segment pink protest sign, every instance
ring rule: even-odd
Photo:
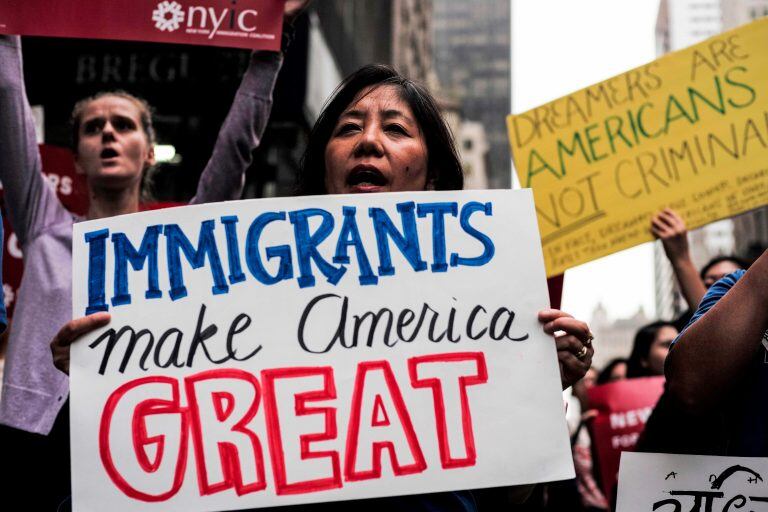
[[[621,452],[633,450],[663,390],[665,377],[643,377],[623,380],[591,388],[589,392],[589,400],[592,407],[598,411],[591,428],[598,459],[604,493],[608,496],[612,496],[617,482]]]
[[[5,0],[0,5],[0,33],[40,36],[127,40],[273,50],[278,50],[280,45],[284,0],[133,0],[129,2],[121,0]]]

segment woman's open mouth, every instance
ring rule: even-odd
[[[101,151],[100,156],[100,158],[104,159],[115,158],[119,156],[119,154],[115,149],[111,148],[105,148]]]
[[[352,190],[352,192],[373,192],[378,191],[383,187],[387,185],[388,181],[384,174],[374,166],[368,165],[357,165],[352,170],[347,177],[346,183]]]
[[[109,148],[103,148],[99,154],[99,158],[101,158],[101,165],[104,167],[110,167],[114,166],[118,164],[117,159],[120,155],[115,149]]]

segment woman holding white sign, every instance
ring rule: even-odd
[[[299,176],[298,194],[335,194],[462,189],[463,176],[450,131],[443,121],[435,101],[426,89],[403,77],[387,66],[376,65],[363,68],[346,79],[339,87],[312,131]],[[593,353],[592,336],[586,324],[559,310],[544,310],[538,316],[548,334],[563,332],[556,339],[564,389],[578,380],[589,370]],[[70,321],[59,333],[52,343],[56,365],[64,371],[68,371],[69,345],[80,336],[106,324],[110,315],[98,313]]]
[[[47,489],[32,498],[39,499],[55,494],[54,483],[63,480],[68,489],[68,479],[61,473],[68,472],[68,419],[60,412],[67,401],[69,379],[51,364],[49,341],[64,322],[71,318],[72,225],[79,220],[62,206],[42,175],[32,113],[27,101],[23,79],[20,38],[0,35],[0,113],[3,117],[0,133],[0,177],[4,186],[6,207],[24,253],[25,270],[17,301],[6,361],[0,410],[0,438],[5,441],[3,453],[19,460],[12,474],[19,479],[46,478],[40,476],[41,465],[61,477],[45,484]],[[155,162],[151,108],[143,101],[124,92],[100,93],[77,104],[73,113],[76,170],[85,176],[89,195],[88,220],[139,211],[142,177]],[[271,111],[272,91],[283,60],[280,52],[255,52],[220,133],[211,159],[202,174],[193,203],[237,199],[241,194],[244,173],[250,163],[251,152],[259,143]],[[286,3],[285,15],[288,22],[306,6],[309,0],[291,0]]]
[[[451,135],[432,96],[426,89],[399,75],[388,66],[367,66],[347,78],[339,87],[313,129],[305,155],[299,182],[299,194],[342,194],[398,191],[457,190],[463,187],[462,172]],[[591,345],[592,338],[587,325],[558,310],[545,310],[538,315],[546,333],[555,334],[563,387],[567,387],[583,376],[590,366],[593,352]],[[442,493],[442,494],[393,498],[372,503],[388,508],[399,507],[409,510],[475,510],[472,498],[468,493]],[[106,324],[110,317],[104,312],[70,321],[51,343],[59,368],[68,369],[68,346],[79,336]],[[337,503],[332,508],[338,510],[344,506]]]
[[[330,194],[438,190],[460,190],[463,186],[463,175],[452,137],[431,94],[421,86],[403,77],[387,66],[367,66],[348,77],[340,85],[313,128],[300,172],[298,192],[302,194]],[[590,367],[593,353],[592,336],[587,325],[558,310],[545,310],[538,315],[548,334],[562,331],[564,335],[556,337],[563,387],[567,387],[583,377]]]

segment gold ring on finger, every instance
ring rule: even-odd
[[[591,346],[594,339],[594,335],[590,332],[589,331],[587,338],[584,343],[585,346],[587,347]]]
[[[581,348],[575,355],[579,360],[583,360],[586,356],[588,352],[588,347],[583,345]]]

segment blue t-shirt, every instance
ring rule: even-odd
[[[742,378],[740,382],[736,383],[728,399],[723,402],[721,409],[727,431],[727,455],[738,456],[768,456],[768,404],[765,397],[768,390],[768,351],[764,346]],[[683,332],[700,318],[716,304],[736,283],[745,274],[746,270],[737,270],[718,281],[708,290],[690,321]],[[721,357],[718,353],[711,357]],[[754,342],[760,343],[761,339]]]

